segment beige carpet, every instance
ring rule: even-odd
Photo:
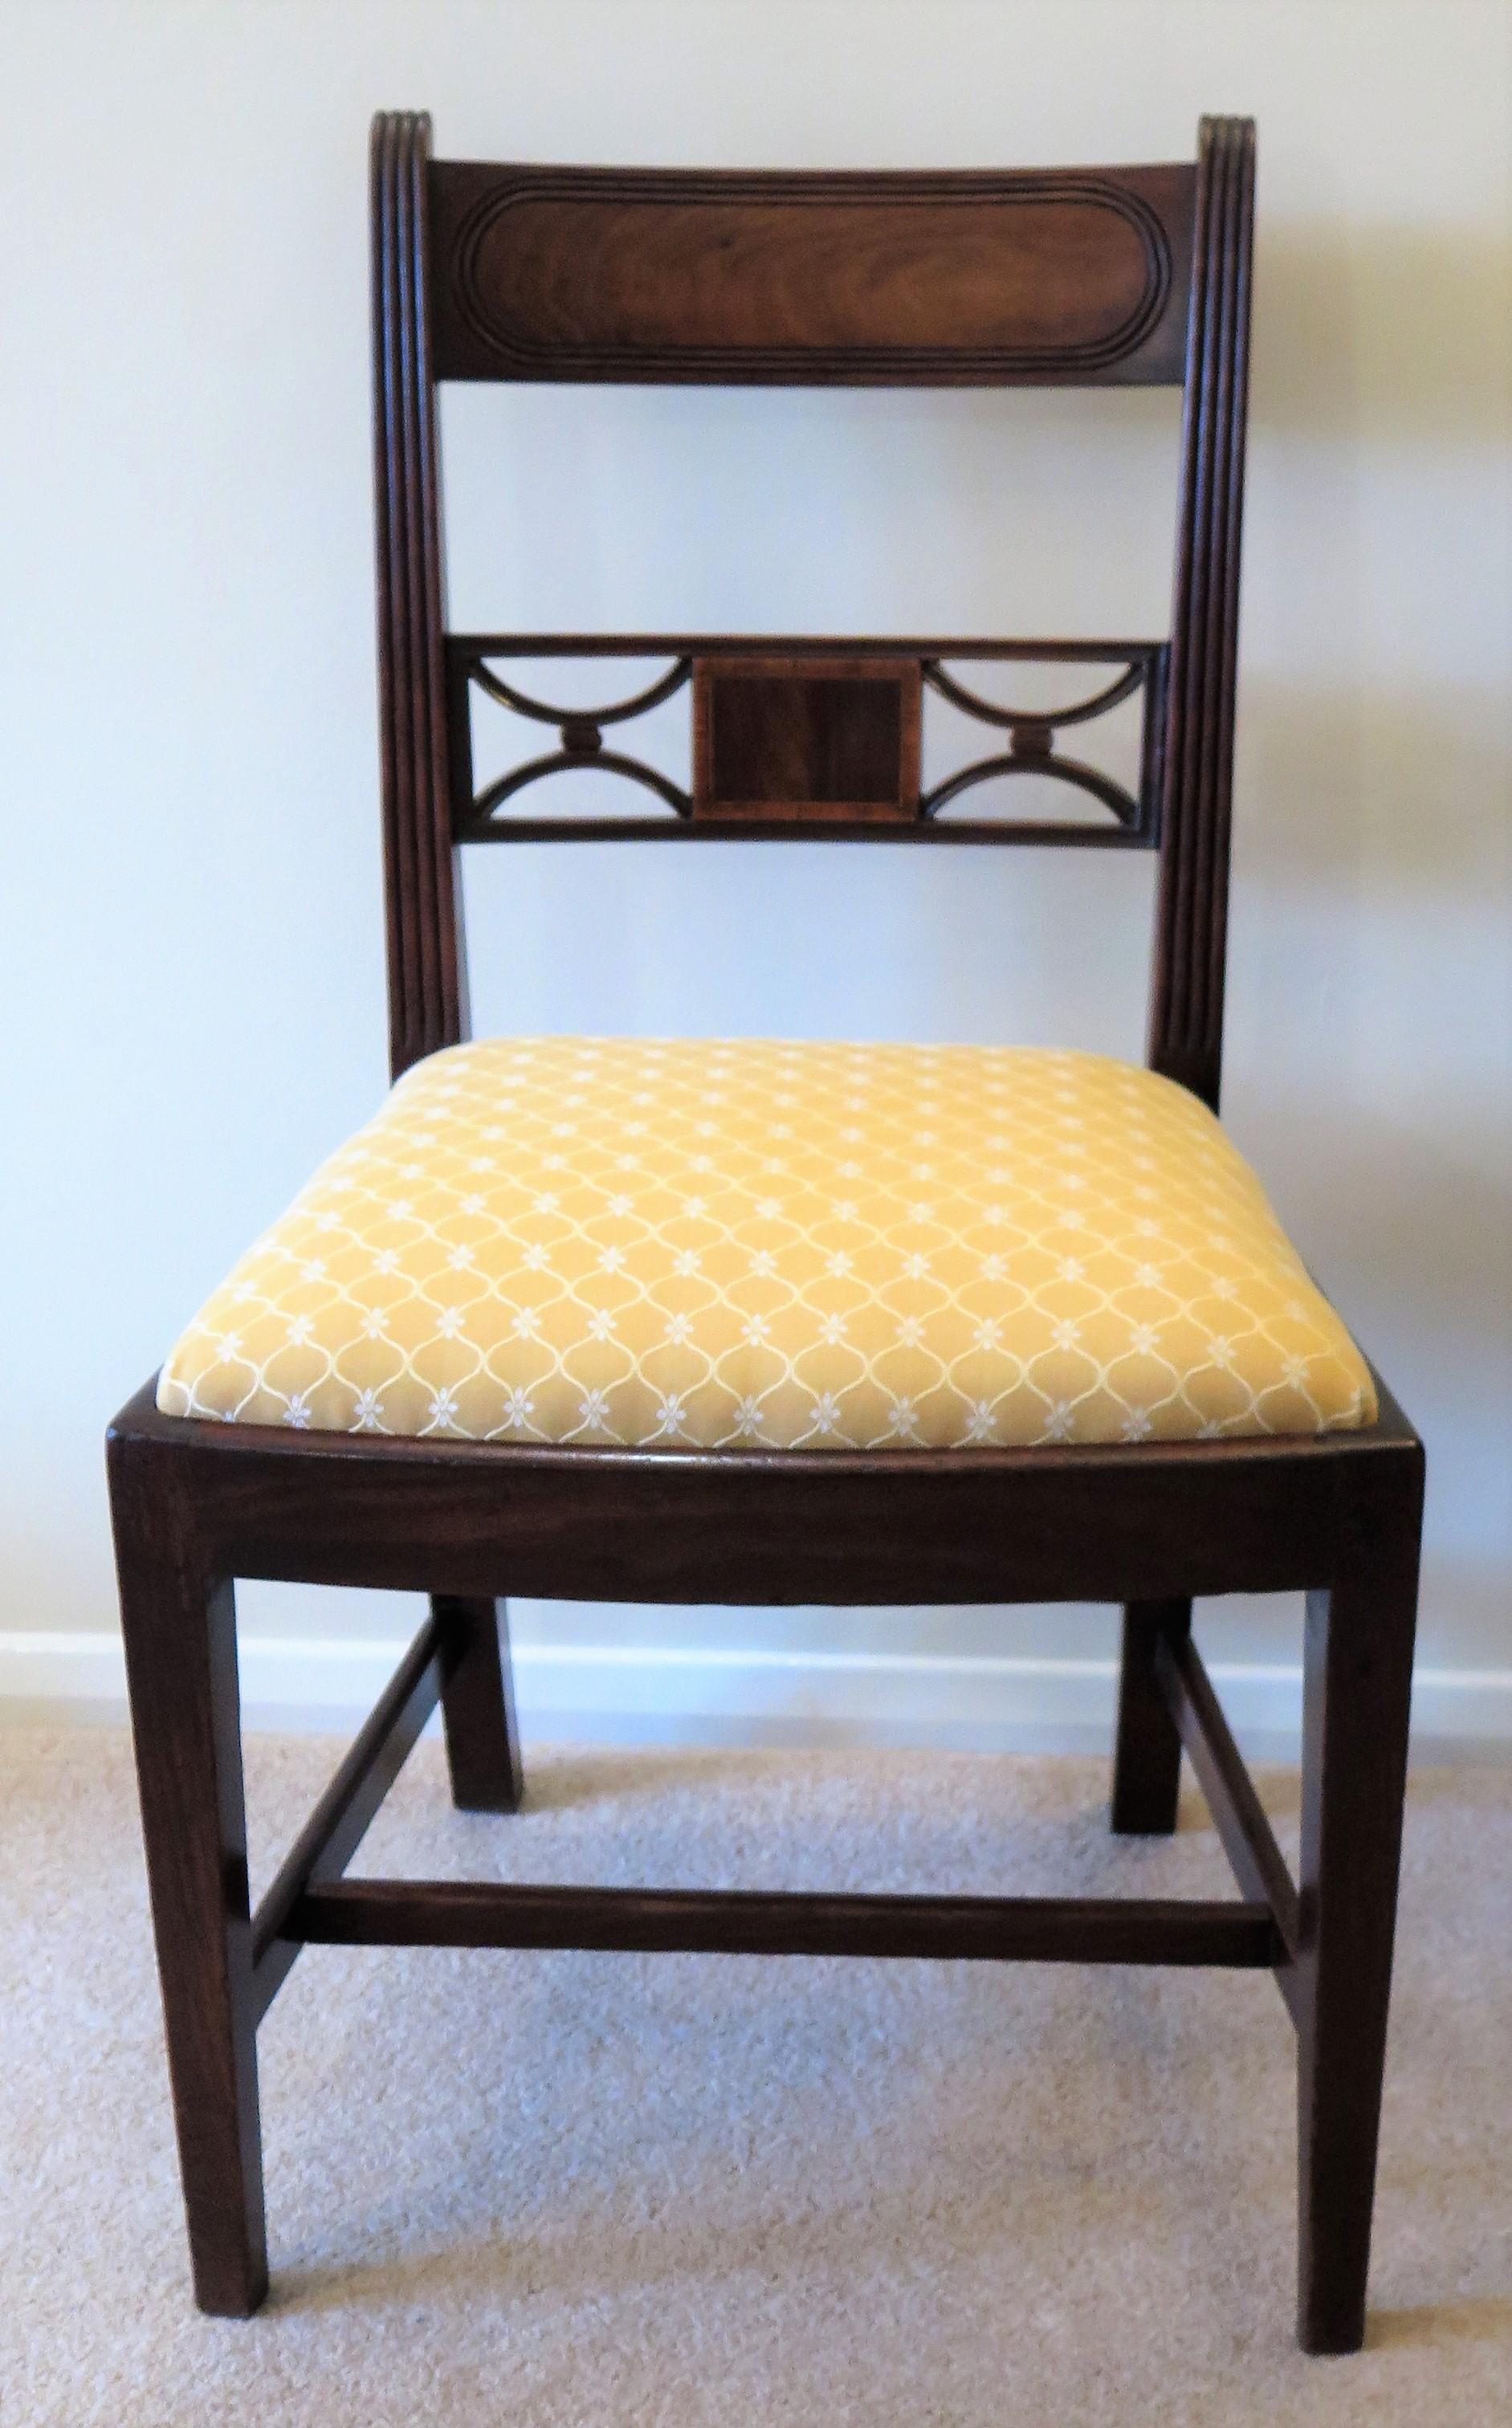
[[[0,2417],[8,2428],[199,2428],[199,2423],[384,2428],[422,2421],[615,2428],[620,2423],[1358,2423],[1492,2428],[1512,2415],[1512,1771],[1423,1775],[1413,1788],[1369,2349],[1354,2360],[1305,2362],[1291,2346],[1293,2153],[1291,2034],[1270,1981],[1246,1976],[714,1959],[309,1951],[283,1991],[262,2036],[273,2299],[251,2325],[205,2321],[189,2307],[126,1744],[111,1731],[0,1735],[0,1842],[8,1987],[0,2011]],[[357,1868],[700,1883],[1223,1894],[1224,1860],[1194,1797],[1175,1841],[1153,1848],[1109,1842],[1100,1764],[946,1756],[536,1754],[527,1812],[514,1822],[456,1816],[427,1741],[386,1809]],[[335,1748],[305,1738],[255,1741],[250,1781],[265,1870],[320,1786]],[[1295,1782],[1279,1774],[1266,1785],[1290,1837]]]

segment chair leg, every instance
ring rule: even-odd
[[[116,1541],[127,1675],[149,1882],[195,2294],[203,2311],[243,2318],[257,2309],[268,2289],[234,1603],[230,1581],[208,1582],[167,1534],[160,1510],[146,1541],[117,1497]]]
[[[519,1808],[523,1791],[523,1775],[514,1699],[505,1606],[501,1600],[447,1596],[432,1598],[436,1617],[461,1640],[463,1651],[442,1692],[443,1723],[454,1804],[462,1810],[512,1813]]]
[[[1404,1494],[1405,1507],[1390,1512],[1354,1548],[1332,1590],[1308,1594],[1306,1621],[1299,1976],[1299,2341],[1309,2354],[1339,2354],[1359,2350],[1363,2335],[1405,1780],[1418,1565],[1418,1510]]]
[[[1192,1616],[1190,1599],[1129,1602],[1125,1609],[1110,1822],[1113,1832],[1121,1834],[1171,1834],[1175,1828],[1181,1756],[1181,1742],[1156,1675],[1156,1650],[1162,1636],[1179,1643],[1190,1632]]]

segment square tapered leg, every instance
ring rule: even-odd
[[[229,1580],[206,1580],[189,1543],[176,1542],[167,1511],[143,1512],[124,1490],[116,1495],[116,1539],[129,1695],[173,2095],[196,2298],[202,2310],[223,2316],[250,2316],[269,2287],[260,2146],[248,1873],[233,1592]]]
[[[1182,1746],[1157,1672],[1157,1650],[1163,1638],[1177,1646],[1191,1631],[1191,1600],[1131,1601],[1124,1612],[1117,1729],[1110,1819],[1114,1833],[1139,1835],[1171,1834],[1175,1827]]]
[[[1331,1589],[1308,1595],[1306,1626],[1299,1985],[1299,2341],[1311,2354],[1357,2351],[1363,2337],[1405,1795],[1418,1569],[1419,1499],[1408,1488],[1392,1507],[1372,1511]]]
[[[513,1691],[505,1604],[491,1598],[434,1597],[432,1606],[459,1650],[442,1691],[442,1715],[453,1799],[459,1809],[511,1813],[518,1809],[523,1792],[523,1774]]]

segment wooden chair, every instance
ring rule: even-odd
[[[109,1469],[133,1722],[195,2289],[207,2312],[249,2315],[268,2288],[255,2066],[256,2025],[306,1943],[815,1953],[1241,1966],[1272,1970],[1299,2040],[1300,2341],[1312,2353],[1361,2344],[1404,1795],[1422,1475],[1421,1445],[1382,1386],[1377,1419],[1348,1431],[956,1449],[610,1448],[317,1430],[161,1414],[150,1385],[110,1428]],[[467,1036],[456,860],[462,843],[522,837],[1015,843],[1156,849],[1160,860],[1149,1065],[1212,1107],[1219,1091],[1252,225],[1254,129],[1242,119],[1204,120],[1195,164],[1007,173],[665,172],[432,163],[424,116],[379,118],[372,151],[378,584],[391,1049],[394,1075]],[[1238,1902],[642,1892],[342,1878],[358,1841],[438,1699],[457,1804],[505,1813],[522,1789],[501,1602],[504,1594],[702,1603],[1122,1602],[1124,1633],[1111,1818],[1115,1831],[1170,1832],[1185,1747],[1239,1881]],[[1170,640],[1126,643],[452,635],[445,629],[434,386],[440,379],[992,385],[1182,384],[1185,395],[1174,617]],[[430,1617],[255,1914],[249,1909],[233,1593],[237,1576],[419,1590]],[[1301,1878],[1289,1873],[1190,1635],[1192,1596],[1296,1589],[1307,1595]],[[496,671],[515,659],[666,654],[674,664],[652,688],[602,713],[552,708]],[[1111,664],[1096,698],[1052,714],[999,709],[945,668],[976,658]],[[983,774],[1059,773],[1100,804],[1100,824],[939,814]],[[917,719],[926,689],[996,725],[1001,748],[932,794],[920,794]],[[1137,794],[1055,748],[1057,727],[1141,695],[1145,738]],[[560,730],[557,748],[475,793],[470,707],[481,691]],[[689,684],[695,697],[692,788],[604,744],[602,732]],[[594,818],[512,807],[525,783],[587,765],[619,772],[652,794],[645,814]]]

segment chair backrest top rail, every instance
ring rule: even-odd
[[[436,376],[447,380],[771,385],[1178,385],[1184,373],[1196,174],[1192,162],[1100,168],[957,171],[721,171],[436,162],[428,166]]]

